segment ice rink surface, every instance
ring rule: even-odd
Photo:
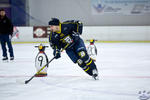
[[[40,78],[35,78],[28,84],[20,84],[19,81],[24,81],[28,79],[36,73],[35,64],[35,58],[39,50],[33,46],[40,44],[13,44],[15,56],[15,60],[13,61],[4,62],[0,60],[0,100],[139,100],[139,91],[150,91],[150,43],[96,43],[97,48],[98,50],[98,54],[96,64],[98,68],[99,72],[99,80],[96,81],[86,74],[82,69],[78,67],[78,65],[73,64],[65,52],[63,52],[60,59],[52,61],[49,66],[48,73],[48,77]],[[50,60],[53,57],[51,48],[47,48],[45,52]],[[0,56],[1,54],[1,47],[0,49]],[[49,45],[48,43],[44,45]],[[0,59],[2,59],[1,55]]]

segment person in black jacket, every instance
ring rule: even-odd
[[[4,9],[0,9],[0,41],[2,49],[2,53],[3,59],[1,60],[8,60],[7,52],[6,43],[7,43],[9,50],[10,56],[10,60],[14,60],[14,56],[13,49],[11,42],[11,40],[13,32],[13,24],[12,24],[10,19],[7,17]]]

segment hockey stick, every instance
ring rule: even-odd
[[[45,65],[35,74],[29,79],[25,81],[25,84],[27,84],[40,72],[47,66],[49,66],[47,65],[55,59],[55,57],[54,57]]]
[[[55,59],[55,57],[54,57],[46,64],[36,73],[29,79],[25,81],[25,84],[27,84],[40,72],[47,66],[49,66],[47,65]],[[69,45],[68,43],[61,51],[61,52],[66,49]]]

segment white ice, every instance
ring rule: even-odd
[[[39,50],[33,46],[40,44],[13,44],[15,56],[15,60],[13,61],[4,62],[0,60],[0,94],[0,100],[140,100],[138,92],[141,91],[150,91],[150,43],[96,43],[97,48],[98,50],[98,54],[96,64],[98,68],[99,72],[99,80],[96,81],[89,76],[79,67],[72,62],[64,51],[61,58],[57,60],[53,60],[49,65],[48,73],[48,77],[39,78],[35,78],[27,84],[21,84],[16,81],[21,79],[23,82],[29,78],[36,73],[35,64],[35,58]],[[45,51],[48,56],[49,60],[53,57],[52,53],[52,49],[48,48]],[[2,56],[1,49],[0,49],[0,54]],[[44,45],[49,45],[48,43]],[[3,58],[0,56],[1,60]]]

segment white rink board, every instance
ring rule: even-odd
[[[81,37],[85,40],[94,39],[101,41],[150,41],[150,26],[85,26],[83,29],[83,33]],[[48,38],[33,38],[33,27],[17,27],[19,31],[19,39],[14,38],[13,40],[12,38],[12,41],[19,42],[33,42],[48,41]]]

